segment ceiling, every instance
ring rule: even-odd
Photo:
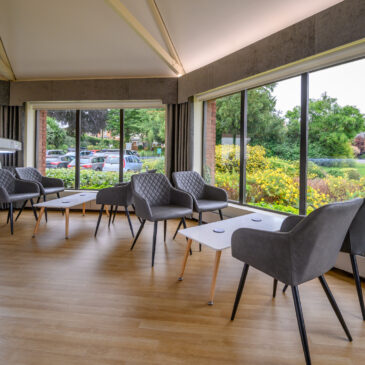
[[[167,64],[105,0],[0,0],[0,37],[17,80],[38,79],[112,77],[167,77],[176,75]],[[155,0],[157,6],[185,71],[189,72],[212,62],[265,37],[338,3],[342,0],[212,0]],[[158,43],[168,52],[168,50],[147,0],[120,0]]]

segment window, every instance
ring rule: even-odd
[[[307,182],[308,188],[307,196],[308,212],[330,202],[349,200],[358,197],[364,197],[365,191],[365,125],[364,121],[365,105],[363,90],[365,82],[365,59],[310,73],[309,96],[309,127],[308,150],[309,165]]]
[[[37,111],[37,131],[38,135],[37,140],[38,151],[36,164],[42,174],[50,177],[61,178],[64,182],[66,188],[75,188],[75,169],[70,168],[75,159],[76,137],[75,129],[76,121],[76,116],[75,111],[69,110],[51,110],[47,111]]]
[[[37,141],[36,164],[40,171],[48,176],[60,178],[65,182],[65,187],[69,189],[77,188],[84,189],[99,189],[114,185],[122,180],[129,181],[132,174],[150,170],[155,170],[160,173],[165,173],[165,109],[128,109],[124,110],[116,109],[88,110],[43,110],[37,111]],[[78,150],[79,163],[76,167],[76,156]],[[123,151],[121,157],[121,148],[123,144]]]
[[[226,190],[230,200],[239,201],[240,163],[240,123],[241,104],[240,93],[231,95],[206,102],[205,106],[206,110],[205,112],[206,116],[204,128],[204,138],[205,142],[204,147],[203,176],[207,183],[215,185]]]
[[[150,170],[155,170],[159,173],[165,173],[165,109],[126,109],[124,116],[124,142],[123,149],[124,153],[123,160],[123,181],[130,181],[132,175],[138,173]]]
[[[247,92],[247,147],[246,174],[246,203],[261,207],[298,214],[299,205],[299,175],[300,123],[293,115],[300,117],[300,77],[291,79],[253,89]]]
[[[363,96],[363,86],[365,82],[365,59],[336,66],[241,92],[204,103],[204,130],[203,175],[207,182],[223,188],[227,191],[229,199],[240,203],[287,213],[306,214],[327,203],[346,200],[365,196],[365,100]],[[237,136],[242,136],[245,140],[243,144]],[[240,154],[240,144],[245,151]],[[308,128],[308,136],[304,133]]]

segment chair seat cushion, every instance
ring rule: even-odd
[[[53,194],[55,193],[62,192],[64,191],[64,187],[44,187],[44,191],[45,195]]]
[[[228,203],[225,201],[208,200],[202,199],[198,199],[197,202],[195,209],[198,212],[204,212],[217,210],[225,208],[228,206]]]
[[[34,198],[37,198],[39,195],[39,193],[22,193],[20,194],[9,194],[9,198],[10,202],[20,201],[22,200],[26,200]]]
[[[152,221],[156,221],[183,217],[187,215],[192,214],[192,210],[188,208],[176,205],[168,205],[164,206],[153,206],[151,207],[152,215]]]

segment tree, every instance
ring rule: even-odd
[[[309,104],[309,149],[308,154],[310,158],[351,158],[355,156],[351,145],[354,138],[358,133],[365,130],[365,117],[356,107],[350,106],[346,106],[342,107],[337,103],[337,99],[329,97],[325,92],[319,100],[310,99]],[[286,117],[288,120],[288,139],[293,143],[299,144],[300,130],[300,107],[296,107],[291,111],[287,112]]]
[[[47,149],[63,149],[64,146],[66,141],[66,134],[65,130],[61,128],[57,122],[52,118],[47,116]]]

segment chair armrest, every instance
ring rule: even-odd
[[[258,230],[246,228],[242,228],[237,230],[233,233],[231,241],[232,245],[232,256],[277,279],[285,283],[290,283],[292,273],[291,272],[291,234],[284,232],[274,232]]]
[[[42,178],[41,182],[44,187],[64,187],[64,183],[62,179],[54,178],[53,178],[42,176]]]
[[[15,193],[40,193],[40,189],[38,183],[24,180],[15,179]]]
[[[151,220],[152,218],[152,214],[150,206],[147,200],[141,196],[141,195],[134,191],[133,193],[133,197],[135,208],[135,212],[137,216],[142,218],[144,219]]]
[[[7,191],[5,188],[0,186],[0,202],[2,203],[6,203],[10,201],[8,192]]]
[[[223,201],[227,202],[228,201],[228,197],[227,193],[224,189],[220,188],[210,185],[206,184],[204,187],[203,197],[206,199],[210,200]]]
[[[305,216],[298,215],[294,215],[292,216],[288,216],[283,222],[280,229],[280,232],[288,232],[292,230],[297,224],[305,218]]]
[[[170,190],[170,204],[186,207],[192,210],[193,208],[193,200],[192,196],[188,193],[178,189],[171,187]]]

